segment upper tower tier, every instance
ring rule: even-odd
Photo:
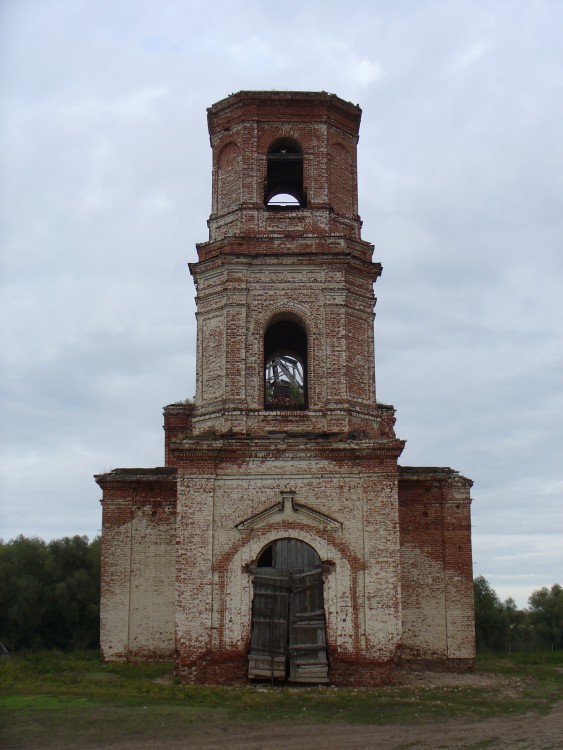
[[[210,243],[228,238],[295,236],[336,236],[359,241],[361,225],[357,202],[357,148],[361,109],[330,93],[241,91],[218,102],[208,109],[208,124],[213,157],[212,212],[208,221]]]

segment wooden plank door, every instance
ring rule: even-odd
[[[290,573],[269,568],[260,568],[255,571],[253,582],[254,586],[252,609],[252,626],[248,676],[252,679],[287,679],[287,664],[288,622],[290,590]]]
[[[289,608],[289,679],[294,682],[316,683],[328,682],[328,665],[326,651],[325,616],[324,611],[323,580],[322,569],[318,569],[300,573],[292,573],[290,582],[291,586]]]
[[[324,604],[323,579],[320,556],[311,546],[300,540],[292,538],[284,538],[275,541],[263,552],[253,575],[252,627],[248,677],[252,679],[274,679],[305,683],[328,682],[328,672]]]

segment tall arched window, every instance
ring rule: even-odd
[[[267,174],[265,196],[265,204],[270,208],[306,207],[306,197],[303,182],[303,152],[298,142],[291,139],[280,139],[272,143],[267,153]]]
[[[308,408],[307,390],[307,334],[300,320],[296,316],[284,318],[276,316],[267,328],[264,338],[265,392],[265,410],[304,410]]]

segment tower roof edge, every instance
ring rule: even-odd
[[[326,92],[296,91],[258,91],[244,90],[232,94],[217,102],[207,109],[209,131],[211,135],[230,126],[235,123],[249,120],[294,119],[304,121],[332,120],[337,124],[356,135],[359,130],[362,111],[359,105],[347,101],[334,94]]]

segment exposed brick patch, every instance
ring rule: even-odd
[[[436,659],[428,659],[424,658],[416,659],[410,659],[402,658],[400,663],[406,670],[416,672],[425,671],[436,672],[471,673],[475,671],[475,658],[468,658],[464,659],[458,658]]]
[[[247,683],[248,659],[248,650],[221,651],[215,650],[196,654],[191,660],[188,654],[184,654],[176,659],[175,674],[185,682],[191,684],[217,684],[232,685],[243,684]]]
[[[397,663],[395,658],[382,661],[337,654],[329,651],[329,660],[330,668],[329,673],[331,683],[340,686],[361,687],[377,687],[386,685],[392,682]]]
[[[193,418],[194,404],[182,402],[169,405],[163,408],[164,422],[163,428],[165,435],[165,467],[175,466],[170,450],[171,443],[177,439],[182,435],[190,435],[192,432],[192,422]]]

